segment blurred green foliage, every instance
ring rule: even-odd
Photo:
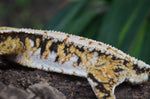
[[[44,28],[44,29],[62,31],[64,32],[82,36],[100,41],[101,41],[114,46],[137,58],[141,59],[145,61],[150,64],[150,11],[150,1],[148,0],[75,0],[74,2],[70,2],[68,5],[52,18]]]

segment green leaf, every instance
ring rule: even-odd
[[[145,32],[146,30],[145,34],[142,46],[141,48],[142,48],[139,56],[141,56],[139,58],[146,62],[150,64],[150,27],[149,29],[150,25],[150,20],[146,20],[148,21],[146,25],[147,25],[146,28]]]
[[[121,1],[123,0],[114,0],[110,8],[109,13],[108,11],[104,18],[102,24],[100,28],[99,34],[97,38],[97,40],[102,41],[106,43],[108,43],[112,45],[117,46],[117,42],[119,41],[117,41],[119,33],[121,30],[121,28],[124,24],[128,18],[129,14],[130,14],[132,9],[130,10],[128,9],[132,8],[131,6],[135,7],[133,6],[135,6],[134,2],[133,5],[130,1],[129,3],[125,0]]]
[[[59,24],[57,30],[58,30],[62,31],[60,30],[64,31],[64,28],[68,28],[65,26],[70,25],[72,24],[69,24],[73,19],[74,18],[78,16],[81,11],[81,9],[86,8],[84,7],[88,5],[87,4],[92,0],[83,0],[79,2],[77,2],[79,3],[75,5],[77,6],[75,6],[68,12],[64,18]]]
[[[91,21],[88,25],[87,28],[86,26],[82,32],[82,35],[80,35],[88,38],[95,39],[96,39],[96,38],[98,34],[99,29],[102,19],[103,16],[98,15],[92,20]]]
[[[141,29],[141,28],[143,24],[144,20],[147,20],[147,16],[149,12],[150,7],[148,2],[146,1],[148,0],[143,0],[142,2],[140,1],[141,2],[141,6],[139,10],[138,9],[138,13],[137,13],[135,18],[134,21],[133,20],[131,27],[130,25],[130,29],[128,29],[128,31],[122,43],[120,48],[124,50],[124,51],[129,52],[128,50],[130,50],[128,49],[132,47],[131,46],[132,42],[134,42],[134,39]],[[133,54],[137,57],[140,57],[138,56],[140,54],[136,53],[139,54],[137,55]],[[133,47],[134,49],[134,46]],[[130,49],[131,50],[133,49]]]
[[[51,19],[43,29],[48,30],[57,30],[58,27],[57,27],[59,23],[63,20],[67,12],[68,14],[69,10],[70,12],[71,10],[75,5],[76,7],[76,3],[72,3],[68,5],[64,8]]]
[[[139,31],[133,40],[133,43],[132,41],[131,45],[129,49],[129,52],[132,56],[137,57],[139,56],[141,49],[142,51],[142,47],[144,40],[145,34],[147,26],[147,22],[145,19]]]
[[[74,19],[74,20],[70,22],[68,26],[66,26],[65,31],[72,34],[79,35],[80,35],[81,31],[83,31],[85,28],[92,20],[97,14],[96,11],[86,11],[84,12],[80,15],[79,15],[77,19]]]
[[[114,0],[111,7],[110,8],[109,12],[106,15],[103,20],[97,39],[98,40],[105,42],[112,45],[116,47],[118,47],[122,50],[127,52],[132,41],[140,27],[142,23],[145,18],[145,17],[148,13],[149,8],[150,8],[149,4],[150,4],[148,0],[122,0]]]
[[[131,26],[134,21],[136,16],[137,16],[138,11],[141,6],[141,2],[140,1],[134,9],[133,12],[132,12],[130,17],[129,17],[127,21],[124,25],[119,35],[118,46],[120,47],[123,42],[123,41],[125,38],[125,37],[127,34]]]
[[[58,16],[64,16],[58,20],[60,21],[58,23],[57,21],[57,26],[54,27],[57,27],[53,30],[65,31],[63,30],[68,27],[66,27],[73,19],[74,18],[78,16],[78,15],[82,10],[81,9],[85,8],[87,5],[91,0],[84,0],[76,2],[75,6],[74,4],[70,4],[73,6],[71,8],[67,8],[71,10],[69,10],[65,9],[68,11],[60,12],[61,14]],[[53,18],[55,19],[51,19],[53,20],[57,20],[57,18]],[[48,23],[51,25],[54,25],[50,23]]]

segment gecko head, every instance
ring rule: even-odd
[[[10,54],[10,53],[13,49],[14,45],[10,42],[9,43],[6,41],[0,41],[0,55]]]
[[[0,55],[6,55],[19,53],[23,48],[23,43],[19,41],[21,40],[18,38],[13,38],[13,35],[8,35],[12,33],[0,33]]]

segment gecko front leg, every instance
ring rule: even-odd
[[[115,99],[114,91],[116,86],[125,81],[126,76],[126,72],[123,66],[117,66],[109,64],[104,64],[106,65],[96,68],[95,68],[89,71],[88,74],[87,78],[92,87],[92,88],[97,96],[98,98],[99,99]]]

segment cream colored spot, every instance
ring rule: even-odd
[[[46,46],[45,51],[44,51],[42,56],[39,58],[45,57],[43,58],[47,59],[48,55],[52,54],[51,53],[49,49],[49,48],[52,44],[52,41],[50,39],[46,44]]]

